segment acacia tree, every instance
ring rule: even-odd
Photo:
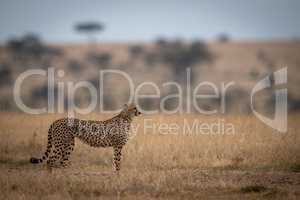
[[[99,32],[104,30],[104,25],[102,23],[96,22],[82,22],[75,24],[75,26],[74,27],[77,32],[80,33],[86,34],[90,43],[92,43],[96,41],[95,33],[96,35]]]

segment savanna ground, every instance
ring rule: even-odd
[[[179,132],[171,134],[159,134],[157,129],[149,129],[145,131],[141,126],[137,133],[126,146],[123,153],[123,160],[120,174],[114,173],[111,166],[112,158],[112,149],[94,148],[88,147],[77,140],[74,153],[71,158],[72,164],[66,169],[56,169],[50,173],[44,165],[31,165],[28,161],[31,156],[41,156],[44,152],[46,144],[47,130],[52,121],[63,116],[53,115],[46,115],[32,116],[15,113],[0,113],[0,199],[100,199],[215,199],[300,199],[300,152],[299,115],[289,115],[288,133],[283,134],[275,131],[261,123],[254,116],[232,116],[228,115],[211,117],[198,115],[162,115],[144,116],[134,120],[134,124],[143,126],[144,120],[149,118],[155,124],[170,123],[177,123],[182,127],[184,119],[192,123],[195,118],[204,123],[215,123],[218,118],[223,118],[226,123],[233,123],[235,130],[234,134],[193,134],[185,135]],[[90,115],[82,118],[95,119],[104,119],[109,116]]]

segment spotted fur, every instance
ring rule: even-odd
[[[65,166],[68,164],[68,160],[75,146],[75,138],[78,138],[85,143],[93,147],[113,147],[114,151],[114,158],[113,162],[115,170],[120,171],[121,153],[122,149],[129,139],[129,135],[130,127],[133,117],[137,116],[141,114],[136,107],[128,107],[126,104],[125,107],[119,115],[105,121],[82,120],[74,118],[65,118],[57,120],[50,126],[48,133],[48,143],[47,148],[43,157],[38,159],[34,157],[30,158],[30,162],[35,164],[40,163],[46,160],[49,167],[60,166]]]

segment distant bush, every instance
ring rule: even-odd
[[[161,58],[160,57],[157,53],[151,52],[150,52],[146,54],[144,58],[144,62],[149,66],[152,66],[160,62]]]
[[[89,62],[102,67],[108,67],[111,63],[112,59],[112,55],[109,53],[99,53],[101,54],[93,53],[89,53],[87,57],[87,59]]]
[[[8,41],[7,44],[8,49],[15,53],[26,55],[28,55],[36,57],[40,57],[44,51],[43,46],[38,36],[31,34],[30,35],[26,35],[23,37],[19,39],[13,39]]]
[[[173,41],[161,41],[158,43],[157,49],[158,47],[157,55],[163,63],[168,64],[176,68],[176,69],[190,67],[197,63],[207,62],[211,62],[213,59],[213,57],[211,53],[205,43],[201,41],[195,41],[190,44],[186,44],[180,41],[180,40],[177,40]]]
[[[45,102],[47,101],[48,97],[48,85],[45,83],[37,87],[32,89],[32,95],[31,99],[32,97],[32,102],[37,99],[42,100]],[[57,87],[55,85],[54,90],[54,94],[56,95],[58,91]]]
[[[299,111],[300,109],[300,98],[298,98],[295,96],[289,93],[288,98],[288,107],[289,111],[294,112]]]
[[[62,55],[63,51],[61,49],[52,47],[47,47],[49,46],[44,45],[38,36],[34,34],[27,34],[20,38],[14,38],[7,41],[6,46],[9,51],[13,54],[15,54],[24,57],[30,57],[33,59],[39,59],[43,56],[44,58],[45,56],[50,57],[58,56]]]
[[[72,59],[70,60],[69,60],[67,65],[70,71],[77,73],[81,71],[82,67],[81,63],[80,62],[80,61]]]
[[[158,38],[155,42],[156,46],[163,47],[167,45],[168,44],[168,40],[164,38],[160,37],[162,38]]]
[[[221,43],[225,43],[230,41],[231,39],[229,35],[225,33],[222,33],[217,36],[217,41]]]
[[[15,104],[13,100],[12,102],[12,99],[7,96],[5,97],[1,97],[0,102],[0,111],[9,111],[7,110],[11,111],[15,109]]]
[[[185,72],[187,67],[193,67],[197,64],[201,64],[207,62],[209,63],[213,61],[214,57],[205,43],[201,41],[195,41],[191,43],[185,43],[179,40],[169,41],[163,39],[159,39],[161,40],[156,41],[156,49],[146,52],[144,59],[145,63],[150,66],[160,63],[169,66],[173,69],[174,73],[179,80]]]
[[[132,45],[134,46],[130,46],[129,49],[130,56],[136,58],[134,57],[138,57],[140,56],[144,53],[144,49],[143,46],[139,45]]]
[[[44,85],[43,85],[34,89],[33,90],[32,95],[34,99],[46,99],[48,95],[48,88],[46,84]]]
[[[9,85],[12,81],[12,73],[11,69],[9,65],[5,63],[1,63],[3,64],[0,64],[0,86],[7,85]]]

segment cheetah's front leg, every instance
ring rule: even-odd
[[[113,147],[114,151],[114,155],[113,160],[114,158],[113,162],[114,162],[113,164],[116,171],[119,171],[120,170],[121,156],[122,146],[117,146],[119,147]]]

